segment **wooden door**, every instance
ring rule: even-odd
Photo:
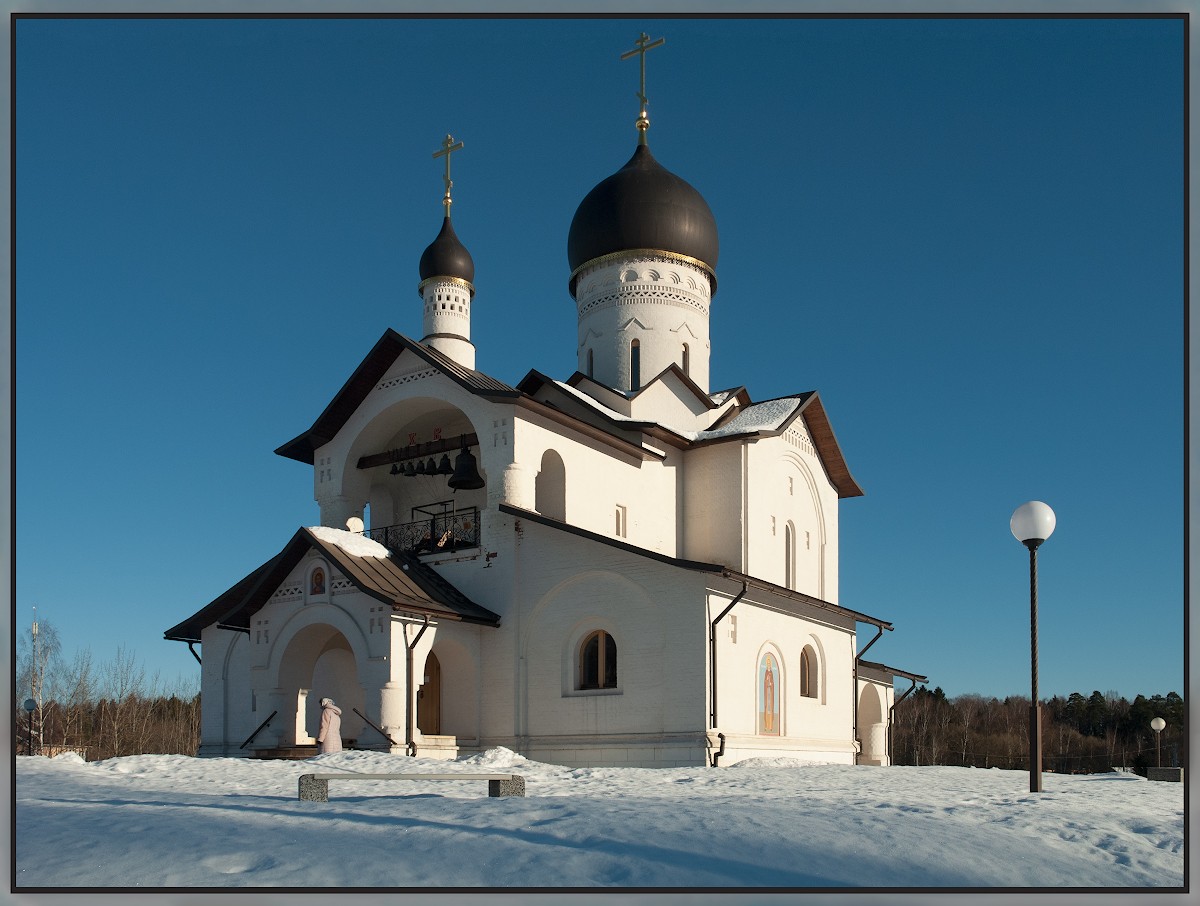
[[[441,697],[441,667],[436,655],[431,652],[428,656],[422,677],[424,681],[418,692],[417,726],[421,733],[427,735],[440,735]]]

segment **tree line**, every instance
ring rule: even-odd
[[[13,716],[13,738],[16,751],[51,755],[72,749],[90,761],[118,756],[153,753],[195,755],[200,741],[200,692],[181,680],[166,686],[157,674],[149,677],[132,653],[122,645],[110,661],[97,664],[88,649],[77,651],[69,663],[63,660],[58,635],[45,620],[19,637]],[[1160,759],[1163,766],[1186,765],[1185,701],[1175,692],[1147,697],[1139,694],[1131,702],[1113,692],[1094,691],[1088,698],[1076,691],[1065,698],[1057,696],[1042,703],[1043,770],[1061,773],[1098,773],[1120,768],[1143,774]],[[1029,747],[1029,697],[1013,696],[1000,699],[968,694],[948,699],[941,688],[919,687],[895,706],[892,736],[893,763],[908,765],[950,765],[1027,770]],[[1158,740],[1149,722],[1159,716],[1167,723]],[[34,711],[24,710],[25,699],[34,699]]]
[[[1041,706],[1043,770],[1061,773],[1100,773],[1122,768],[1144,775],[1150,766],[1177,767],[1186,764],[1185,700],[1175,692],[1150,697],[1138,694],[1132,702],[1112,692],[1094,691],[1088,698],[1078,692],[1045,700]],[[1030,697],[1010,696],[1002,700],[969,693],[948,699],[939,686],[931,691],[923,686],[896,705],[893,732],[893,763],[911,765],[954,765],[981,768],[1028,769]],[[1159,716],[1167,723],[1157,740],[1150,721]]]
[[[50,623],[42,621],[19,637],[14,691],[13,740],[16,752],[51,755],[73,750],[91,762],[117,756],[153,753],[195,755],[200,741],[200,692],[181,680],[169,685],[162,682],[157,673],[149,677],[131,651],[120,645],[111,661],[96,663],[89,648],[77,651],[70,662],[63,661],[58,634]],[[23,705],[28,699],[35,705],[30,712]]]

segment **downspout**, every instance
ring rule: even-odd
[[[196,660],[198,664],[202,666],[202,662],[200,656],[196,652],[194,648],[194,642],[189,641],[187,644],[190,652]]]
[[[857,747],[854,753],[854,764],[858,765],[863,743],[859,735],[858,718],[858,702],[859,698],[858,679],[859,662],[872,645],[882,636],[884,629],[883,625],[877,625],[877,634],[855,657],[853,663],[853,702],[852,719],[853,741]]]
[[[404,627],[404,638],[406,649],[406,665],[407,675],[406,698],[406,754],[413,757],[417,756],[414,738],[414,723],[412,709],[413,697],[414,663],[414,649],[429,625],[429,616],[425,613],[422,627],[410,644],[407,633],[407,623]]]
[[[726,616],[747,592],[748,586],[746,580],[742,580],[742,589],[733,599],[730,603],[710,624],[710,665],[711,727],[717,730],[717,686],[716,627],[717,623]],[[718,767],[717,760],[724,752],[725,741],[724,734],[718,734],[721,741],[720,750],[712,756],[711,767]]]
[[[912,679],[910,689],[905,691],[898,699],[895,699],[892,705],[889,709],[888,722],[887,751],[889,766],[893,765],[893,743],[894,713],[897,705],[903,701],[909,694],[915,690],[917,683],[915,679]]]

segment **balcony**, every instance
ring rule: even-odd
[[[440,501],[435,503],[412,508],[414,521],[367,530],[367,536],[394,551],[420,555],[449,553],[464,549],[479,548],[480,542],[479,508],[454,508],[454,501]]]

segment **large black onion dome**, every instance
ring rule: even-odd
[[[432,277],[456,277],[473,284],[474,274],[474,265],[471,255],[458,238],[454,230],[449,216],[445,216],[440,233],[437,237],[425,250],[420,258],[419,267],[420,280],[424,281]]]
[[[579,205],[570,227],[568,239],[568,259],[573,274],[586,262],[616,252],[639,249],[665,251],[696,259],[714,273],[718,255],[718,235],[714,216],[704,198],[689,184],[660,165],[652,155],[647,145],[639,144],[629,163],[594,187]]]

